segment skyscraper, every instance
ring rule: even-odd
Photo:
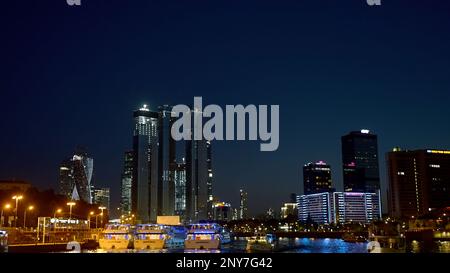
[[[132,210],[136,215],[138,222],[149,222],[151,219],[156,221],[158,203],[157,202],[158,178],[158,135],[157,131],[158,127],[158,113],[150,111],[145,104],[143,107],[138,110],[134,111],[134,124],[133,149],[133,163],[132,186]]]
[[[248,217],[248,193],[242,189],[240,191],[240,204],[239,219],[247,219]]]
[[[186,195],[186,218],[192,221],[205,220],[209,217],[208,213],[212,210],[209,207],[211,203],[210,198],[210,192],[212,185],[208,184],[210,180],[209,175],[208,166],[210,166],[211,159],[210,156],[212,155],[207,153],[210,148],[210,143],[205,140],[192,140],[190,141],[186,141],[186,168],[187,172]]]
[[[353,131],[341,138],[342,144],[342,158],[344,182],[344,190],[347,192],[378,192],[380,189],[380,182],[378,156],[378,152],[377,135],[371,134],[369,130]]]
[[[212,213],[213,205],[213,178],[212,155],[212,146],[210,141],[206,141],[207,149],[207,170],[208,174],[207,179],[207,188],[208,202],[207,206],[208,212],[207,211],[208,217],[208,219],[213,219],[213,211]]]
[[[388,195],[390,215],[397,218],[407,218],[424,214],[430,210],[448,207],[450,206],[450,151],[440,150],[425,150],[403,151],[395,148],[393,152],[388,153],[387,158],[389,181],[389,191]]]
[[[331,167],[323,161],[318,162],[305,164],[303,168],[304,193],[305,194],[312,194],[317,193],[328,192],[332,191]]]
[[[77,149],[76,153],[71,158],[66,160],[61,163],[59,170],[59,185],[60,183],[59,192],[60,194],[65,196],[70,199],[76,200],[80,200],[84,201],[88,203],[92,203],[92,194],[91,189],[92,185],[93,165],[93,159],[89,157],[87,153],[81,149]]]
[[[184,218],[186,211],[186,164],[184,160],[184,158],[182,162],[177,164],[175,170],[174,180],[175,184],[175,214],[180,216],[184,221]]]
[[[171,128],[175,119],[171,116],[172,107],[166,105],[158,107],[158,119],[158,197],[158,206],[157,215],[166,216],[175,215],[175,186],[174,177],[176,165],[176,148],[175,141],[171,135]]]
[[[133,142],[133,164],[132,187],[132,211],[136,213],[138,222],[155,222],[158,216],[169,216],[175,214],[175,183],[174,179],[176,164],[176,147],[175,142],[171,135],[171,129],[174,119],[171,115],[171,107],[167,105],[158,107],[158,112],[150,111],[145,104],[143,107],[134,112],[135,128]]]
[[[121,210],[122,214],[131,214],[132,208],[131,204],[132,194],[132,186],[133,164],[133,151],[127,151],[124,156],[124,160],[123,171],[121,179]]]

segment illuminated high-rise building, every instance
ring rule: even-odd
[[[164,216],[170,216],[175,214],[175,183],[174,179],[176,164],[176,145],[174,140],[171,135],[171,128],[175,119],[175,118],[171,116],[172,110],[172,106],[165,105],[158,107],[158,176],[158,193],[157,197],[158,201],[158,206],[157,215]]]
[[[192,221],[205,220],[210,219],[211,215],[212,195],[212,186],[211,182],[212,176],[212,172],[209,171],[211,166],[211,153],[209,152],[211,148],[211,142],[204,140],[193,140],[189,141],[186,141],[186,168],[187,172],[186,193],[186,219]]]
[[[133,142],[133,164],[132,187],[132,210],[137,216],[138,222],[156,222],[158,216],[168,216],[175,215],[175,183],[174,179],[176,164],[176,147],[175,142],[171,135],[171,129],[174,119],[171,114],[171,107],[167,105],[158,107],[158,112],[150,111],[145,104],[143,107],[134,112],[135,128]]]
[[[331,167],[323,161],[321,161],[314,163],[309,163],[303,166],[303,174],[304,190],[304,194],[311,194],[315,193],[328,192],[332,191]]]
[[[71,158],[62,162],[59,169],[59,193],[65,196],[70,199],[77,200],[81,200],[87,203],[92,204],[92,194],[91,190],[92,186],[93,164],[93,160],[86,152],[79,149]]]
[[[363,130],[349,133],[341,138],[342,144],[342,157],[344,186],[344,190],[348,192],[372,192],[377,193],[380,189],[380,182],[378,152],[377,135],[373,134],[368,130],[363,129]]]
[[[175,214],[180,216],[184,221],[184,218],[186,211],[186,164],[184,160],[184,158],[182,162],[177,164],[175,170],[174,180],[175,184]]]
[[[138,110],[134,111],[134,125],[133,148],[133,163],[132,186],[132,210],[139,222],[148,222],[156,219],[158,211],[157,195],[158,175],[158,117],[158,113],[149,110],[146,104]]]
[[[396,218],[406,218],[415,217],[427,213],[431,210],[450,207],[450,151],[442,150],[424,150],[402,151],[398,148],[388,154],[387,159],[389,182],[389,191],[388,195],[390,215]]]
[[[248,217],[248,194],[245,190],[241,189],[240,192],[240,200],[239,215],[239,219],[247,219]]]
[[[127,151],[124,156],[124,160],[123,171],[121,178],[121,202],[120,200],[121,207],[121,211],[123,215],[131,214],[132,208],[131,204],[132,196],[132,186],[133,164],[133,151]]]

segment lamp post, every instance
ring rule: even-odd
[[[8,210],[12,207],[11,206],[10,204],[6,204],[6,205],[2,207],[0,221],[1,219],[0,226],[1,227],[3,227],[4,223],[4,210]]]
[[[74,202],[68,202],[67,204],[69,207],[69,224],[71,219],[72,213],[72,209],[74,205],[75,207],[76,203]]]
[[[93,213],[95,212],[91,211],[88,216],[88,228],[91,229],[91,216],[95,214]]]
[[[54,218],[53,216],[55,222],[54,223],[54,230],[56,230],[57,225],[57,221],[56,217],[58,213],[59,215],[62,211],[62,209],[59,209],[55,210],[54,214]]]
[[[103,228],[103,218],[104,212],[102,212],[108,208],[102,206],[98,208],[101,210],[101,225]]]
[[[29,206],[28,208],[24,210],[24,218],[23,227],[26,228],[26,222],[27,210],[31,212],[32,211],[34,210],[34,206]]]
[[[23,196],[21,195],[16,195],[11,198],[16,201],[15,211],[14,226],[17,227],[18,211],[18,204],[21,199],[23,199]]]

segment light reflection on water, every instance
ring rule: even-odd
[[[313,239],[309,238],[291,239],[283,238],[278,241],[278,252],[287,253],[367,253],[367,243],[349,243],[339,239]],[[247,242],[245,239],[239,239],[230,244],[224,246],[219,250],[196,250],[174,249],[152,250],[112,250],[106,251],[101,249],[95,250],[84,250],[83,253],[245,253]],[[438,242],[433,252],[446,253],[450,253],[450,242]],[[416,253],[421,252],[422,246],[419,244],[415,245],[412,243],[410,252]]]
[[[367,253],[367,243],[347,243],[340,239],[311,239],[306,238],[302,239],[280,239],[278,242],[278,252],[289,253]],[[219,250],[196,250],[174,249],[152,250],[108,250],[108,251],[100,249],[96,250],[85,250],[84,253],[245,253],[246,249],[247,241],[243,239],[239,239],[230,244],[224,246]]]

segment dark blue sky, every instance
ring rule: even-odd
[[[257,142],[223,142],[214,144],[215,196],[237,205],[239,187],[248,189],[251,213],[258,213],[270,207],[278,208],[291,192],[300,192],[301,166],[308,161],[325,160],[333,166],[333,179],[338,189],[342,187],[340,136],[352,130],[369,128],[379,135],[381,176],[386,183],[384,154],[394,146],[409,148],[437,148],[450,149],[450,4],[446,1],[416,1],[384,0],[382,7],[368,7],[363,0],[321,1],[317,0],[291,1],[138,1],[82,0],[82,7],[69,7],[64,0],[40,1],[17,0],[3,2],[0,11],[1,36],[0,47],[0,105],[3,116],[0,120],[0,178],[15,178],[28,180],[42,188],[57,187],[58,163],[72,153],[77,144],[86,146],[95,159],[95,184],[111,187],[115,207],[118,201],[123,152],[131,147],[132,111],[144,102],[154,108],[160,104],[192,103],[194,95],[203,96],[204,104],[279,104],[281,129],[279,151],[270,153],[261,153]]]

